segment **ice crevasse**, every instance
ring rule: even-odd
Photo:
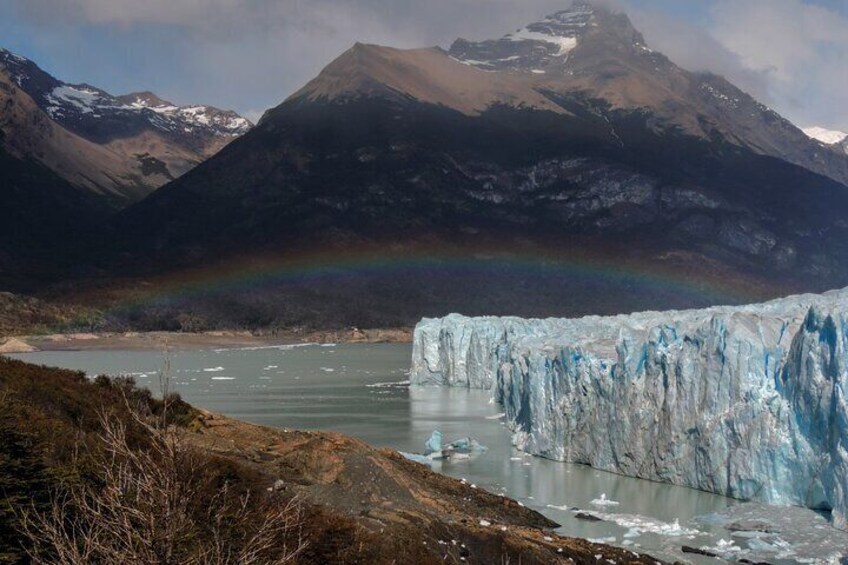
[[[732,497],[832,511],[834,526],[848,530],[848,405],[845,388],[848,377],[848,289],[816,295],[799,295],[755,305],[572,319],[525,319],[510,317],[470,318],[454,314],[440,319],[424,319],[415,327],[411,383],[488,389],[503,407],[516,446],[530,453],[557,460],[579,463],[625,475],[687,486]]]

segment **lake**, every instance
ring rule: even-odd
[[[257,424],[285,428],[334,430],[363,440],[373,445],[411,452],[422,452],[424,442],[434,430],[440,430],[447,441],[470,435],[489,448],[485,453],[467,460],[435,463],[433,469],[493,492],[505,494],[563,524],[558,532],[651,553],[655,557],[715,564],[713,559],[681,553],[682,545],[703,548],[729,559],[763,560],[772,563],[839,562],[839,556],[848,546],[848,534],[831,528],[824,517],[804,509],[778,508],[736,501],[695,490],[624,477],[587,468],[525,455],[513,448],[499,408],[485,391],[409,386],[410,344],[383,344],[315,345],[202,350],[183,350],[170,352],[173,388],[194,405]],[[89,374],[130,375],[157,393],[164,356],[162,351],[64,351],[21,354],[12,357],[35,363],[81,370]],[[604,521],[591,522],[576,518],[575,507],[593,513]],[[755,530],[754,522],[768,522],[770,533]]]

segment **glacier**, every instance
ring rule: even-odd
[[[848,361],[848,289],[819,294],[799,295],[754,305],[571,319],[524,319],[512,317],[466,317],[454,314],[438,319],[423,319],[414,329],[411,384],[463,387],[491,390],[494,401],[502,405],[517,448],[550,459],[578,463],[629,476],[686,486],[735,498],[781,505],[794,505],[832,512],[834,526],[848,530],[848,404],[845,393]]]

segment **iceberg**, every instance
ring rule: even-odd
[[[425,450],[423,454],[401,452],[401,454],[408,459],[421,463],[429,465],[436,460],[450,460],[467,459],[474,455],[487,451],[486,447],[482,445],[475,439],[468,437],[461,438],[447,444],[443,444],[442,439],[442,433],[438,430],[433,432],[429,438],[425,441]]]
[[[442,452],[442,434],[437,430],[432,433],[432,434],[425,443],[425,456],[435,452]]]
[[[826,293],[799,295],[754,305],[573,319],[524,319],[512,317],[466,317],[454,314],[438,319],[423,319],[414,330],[411,384],[463,387],[491,390],[494,401],[501,403],[516,446],[526,452],[556,460],[578,463],[625,475],[686,486],[740,499],[832,511],[834,526],[848,530],[848,412],[845,387],[848,376],[848,289]]]

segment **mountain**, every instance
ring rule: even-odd
[[[405,323],[424,313],[450,309],[483,313],[494,311],[540,315],[656,307],[663,301],[679,306],[709,301],[610,283],[599,295],[590,285],[556,273],[529,274],[513,265],[522,260],[538,265],[590,256],[640,272],[667,271],[693,285],[719,280],[744,280],[739,286],[775,285],[784,290],[839,283],[845,279],[848,191],[844,183],[847,159],[820,150],[803,132],[720,77],[687,72],[649,48],[624,15],[580,3],[500,39],[480,42],[457,40],[448,52],[437,48],[402,50],[358,43],[282,104],[266,113],[257,126],[207,162],[121,214],[115,226],[126,266],[219,265],[254,254],[391,256],[393,261],[436,254],[467,265],[458,280],[444,263],[389,277],[372,271],[342,285],[311,281],[303,292],[275,287],[260,299],[300,304],[307,319],[319,310],[346,323],[359,323],[376,310],[389,317],[371,323]],[[507,265],[485,259],[508,254]],[[257,318],[273,318],[280,312],[272,308]]]
[[[3,150],[17,158],[33,160],[45,166],[76,187],[104,196],[111,206],[119,208],[142,198],[163,184],[180,176],[248,130],[252,124],[236,114],[209,106],[179,107],[149,92],[135,93],[117,97],[90,85],[65,83],[48,74],[31,61],[0,48],[0,130],[4,131]]]
[[[625,15],[581,2],[499,39],[475,42],[459,39],[449,48],[399,49],[358,43],[214,157],[119,215],[108,241],[123,273],[134,269],[147,275],[189,267],[236,269],[254,255],[273,262],[301,257],[306,265],[324,261],[321,277],[289,278],[240,294],[204,298],[205,305],[170,304],[161,308],[187,308],[215,319],[224,308],[254,312],[244,324],[334,322],[341,324],[404,324],[424,315],[449,312],[548,315],[703,305],[716,300],[739,301],[740,293],[709,295],[702,290],[727,284],[760,297],[793,290],[843,285],[848,277],[848,222],[848,158],[823,149],[796,127],[719,76],[685,71],[648,46]],[[369,267],[349,266],[353,258]]]
[[[58,246],[65,242],[81,237],[87,230],[105,222],[109,212],[108,207],[94,195],[80,190],[35,160],[20,158],[7,152],[3,147],[4,135],[0,129],[0,241],[0,289],[15,288],[26,279],[36,283],[45,277],[52,279],[59,272],[67,271],[71,257],[58,251]]]
[[[848,185],[848,160],[820,156],[801,130],[723,78],[709,73],[692,73],[680,68],[663,55],[650,49],[625,15],[604,10],[579,1],[569,10],[559,12],[497,40],[470,42],[460,38],[450,47],[449,55],[457,60],[481,70],[511,71],[531,82],[535,90],[556,95],[579,94],[604,101],[613,109],[631,110],[650,109],[653,127],[668,131],[677,130],[704,140],[720,138],[729,143],[742,146],[756,153],[780,158],[832,178]]]

